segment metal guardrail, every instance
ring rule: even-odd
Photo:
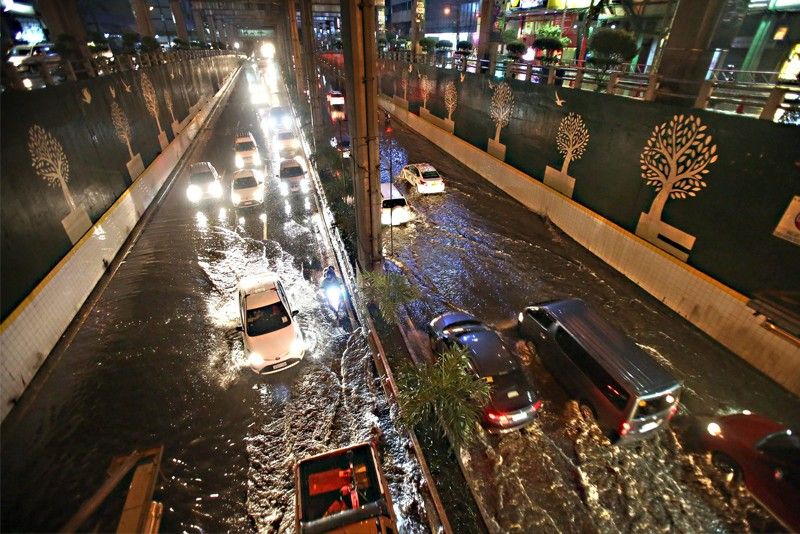
[[[160,64],[168,64],[190,60],[226,56],[241,55],[229,50],[172,50],[165,52],[158,52],[115,55],[111,57],[100,56],[82,60],[71,60],[63,59],[52,61],[45,61],[27,66],[27,71],[21,71],[8,61],[4,61],[2,67],[3,89],[30,90],[53,86],[81,79],[91,78],[138,69]]]
[[[777,122],[800,124],[800,89],[800,81],[779,80],[777,72],[716,70],[710,71],[706,82],[696,82],[666,78],[646,66],[623,64],[612,70],[604,70],[573,62],[562,64],[546,64],[539,62],[504,60],[480,60],[474,56],[465,57],[458,54],[421,54],[414,57],[408,50],[379,53],[380,61],[390,60],[479,75],[490,75],[497,78],[518,80],[523,82],[594,91],[602,90],[609,94],[650,102],[655,100],[658,94],[684,101],[687,106],[711,111],[744,115]],[[676,85],[691,88],[680,93],[670,93],[667,88]]]

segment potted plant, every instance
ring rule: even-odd
[[[633,58],[637,51],[636,41],[631,33],[621,29],[601,28],[594,32],[588,43],[589,56],[587,61],[597,69],[596,74],[597,92],[606,89],[609,73],[622,63]]]

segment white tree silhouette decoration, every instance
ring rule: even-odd
[[[134,157],[134,155],[130,144],[131,138],[130,126],[127,117],[121,107],[116,101],[112,101],[111,108],[112,122],[116,131],[117,136],[121,142],[127,146],[131,161]]]
[[[452,115],[455,110],[457,106],[458,98],[458,93],[454,81],[448,80],[444,86],[444,103],[448,113],[447,119],[452,121]]]
[[[177,122],[174,115],[174,105],[172,96],[170,91],[165,91],[164,94],[165,103],[168,111],[169,112],[173,122]]]
[[[491,101],[490,111],[491,117],[496,125],[496,130],[494,138],[495,142],[499,143],[500,132],[503,127],[507,126],[513,111],[514,101],[512,89],[507,82],[502,82],[494,87],[490,82],[490,86],[494,91]]]
[[[668,199],[693,197],[707,185],[703,178],[709,171],[708,166],[717,160],[717,145],[712,143],[712,136],[706,133],[707,126],[702,124],[700,119],[693,116],[676,115],[669,121],[655,127],[641,154],[640,160],[643,179],[658,192],[647,215],[653,220],[660,220],[665,205]]]
[[[559,152],[565,157],[561,170],[562,173],[567,174],[570,162],[576,160],[580,159],[585,150],[589,140],[589,133],[580,115],[573,113],[569,113],[569,115],[562,120],[557,131],[556,141]]]
[[[28,131],[28,149],[31,156],[32,166],[36,173],[51,186],[59,185],[71,212],[76,210],[77,206],[70,192],[67,184],[69,180],[69,163],[62,146],[56,138],[38,125],[33,125]]]
[[[426,75],[422,75],[420,79],[420,90],[421,96],[423,100],[423,108],[427,109],[427,101],[431,93],[435,92],[435,81],[430,78]]]
[[[146,107],[151,116],[156,120],[159,133],[163,131],[160,124],[159,113],[159,105],[156,93],[151,81],[146,73],[142,73],[141,80],[141,87],[143,96],[145,100]]]
[[[401,87],[403,90],[403,100],[407,100],[408,78],[408,72],[404,70],[401,77],[400,83]]]

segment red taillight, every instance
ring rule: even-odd
[[[630,429],[630,424],[627,422],[623,422],[620,427],[620,432],[619,430],[620,437],[622,437],[626,435]]]
[[[492,412],[488,412],[488,418],[493,421],[495,421],[498,419],[498,415]]]
[[[670,408],[669,412],[668,419],[670,419],[677,413],[678,409],[678,404],[676,403]]]
[[[534,412],[536,412],[540,410],[542,406],[542,402],[541,400],[537,400],[535,404],[533,405],[532,410]]]

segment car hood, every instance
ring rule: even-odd
[[[521,372],[515,372],[507,375],[492,377],[492,386],[490,406],[499,412],[507,413],[517,411],[529,407],[535,403],[537,399],[537,395],[535,391]]]
[[[266,361],[278,359],[287,353],[298,332],[296,324],[293,320],[289,325],[281,329],[259,336],[245,336],[244,341],[245,347],[248,352],[256,352]]]
[[[260,186],[253,186],[253,187],[234,189],[232,191],[233,194],[238,194],[242,198],[251,198],[257,194]]]

